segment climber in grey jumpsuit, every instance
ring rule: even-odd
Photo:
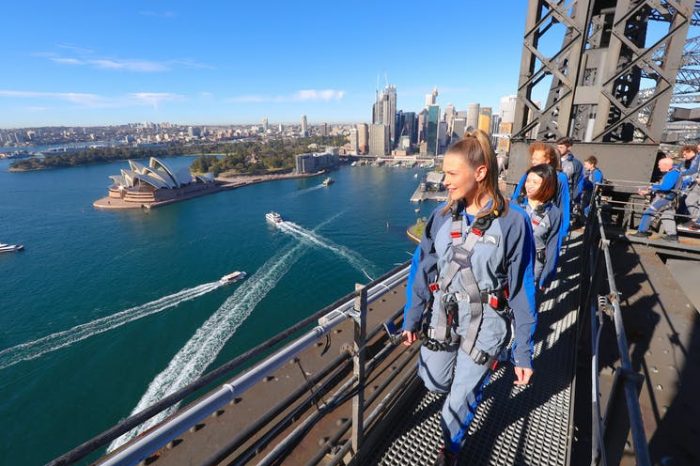
[[[444,160],[445,184],[450,194],[450,201],[436,209],[428,219],[423,237],[414,255],[408,282],[408,296],[404,314],[403,335],[405,345],[410,345],[420,337],[423,344],[420,354],[418,372],[428,390],[447,394],[442,410],[442,427],[445,446],[438,456],[437,464],[455,464],[470,422],[474,416],[484,386],[488,381],[492,362],[508,343],[511,319],[514,319],[515,337],[512,350],[517,385],[527,385],[532,374],[533,337],[537,321],[533,268],[535,252],[533,235],[529,219],[523,210],[516,206],[508,206],[498,189],[496,160],[485,132],[478,131],[467,135],[449,149]]]

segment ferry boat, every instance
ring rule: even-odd
[[[239,271],[235,271],[231,273],[226,275],[225,275],[220,278],[219,282],[223,284],[227,284],[234,283],[244,278],[245,278],[246,274],[245,272]]]
[[[330,178],[332,177],[327,177],[322,183],[322,185],[327,187],[328,186],[334,183],[334,179]]]
[[[20,244],[21,245],[12,245],[8,244],[0,243],[0,253],[20,251],[24,249],[24,246]]]
[[[272,211],[265,215],[267,221],[268,221],[274,224],[278,224],[282,222],[283,220],[280,214],[276,212]]]

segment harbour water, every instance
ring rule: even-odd
[[[404,231],[419,216],[427,215],[434,204],[425,204],[417,214],[408,199],[416,186],[415,169],[360,167],[344,167],[331,174],[336,181],[331,187],[319,187],[324,177],[268,182],[151,210],[104,212],[91,208],[92,201],[105,195],[109,175],[117,174],[126,162],[23,173],[9,173],[7,160],[0,162],[0,243],[24,243],[26,252],[0,255],[0,417],[4,422],[0,443],[2,464],[42,464],[128,416],[138,406],[147,405],[213,367],[233,357],[352,290],[355,282],[366,282],[409,258],[413,248]],[[221,276],[235,270],[247,271],[248,277],[239,283],[221,287],[216,282]],[[263,217],[273,209],[289,221],[285,228],[273,228]],[[176,168],[190,163],[194,157],[183,156],[166,160]]]

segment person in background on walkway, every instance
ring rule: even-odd
[[[476,412],[483,388],[488,382],[492,364],[509,342],[509,330],[514,320],[515,340],[512,350],[516,385],[527,385],[532,377],[533,338],[537,320],[533,266],[535,258],[534,239],[527,214],[517,206],[508,204],[498,188],[497,164],[488,136],[481,130],[466,135],[448,149],[443,162],[444,183],[449,193],[449,201],[435,209],[426,224],[422,239],[414,254],[407,284],[407,302],[404,310],[403,339],[406,346],[413,344],[420,336],[422,343],[418,365],[418,373],[428,390],[446,395],[441,414],[444,448],[438,454],[436,465],[456,465],[467,434],[468,427]]]
[[[557,189],[557,172],[549,163],[532,166],[526,173],[526,179],[523,190],[513,201],[527,213],[530,219],[535,241],[536,259],[534,271],[536,283],[540,291],[546,289],[556,274],[558,257],[560,253],[558,246],[558,236],[561,224],[561,211],[553,202]]]
[[[680,152],[684,159],[684,161],[679,165],[680,173],[683,178],[681,189],[687,189],[694,181],[696,176],[699,172],[700,166],[700,157],[697,156],[699,143],[698,146],[690,145],[683,146]]]
[[[700,172],[693,179],[690,185],[685,189],[685,206],[689,216],[689,220],[683,225],[693,231],[700,231]]]
[[[557,149],[561,157],[561,167],[562,171],[567,177],[569,185],[570,197],[574,206],[578,206],[583,189],[583,164],[572,154],[571,149],[573,143],[571,139],[567,137],[563,137],[557,140]]]
[[[567,177],[560,169],[560,161],[555,148],[551,145],[540,141],[536,141],[530,144],[529,149],[531,166],[538,165],[544,163],[551,165],[557,171],[557,191],[555,196],[553,202],[559,209],[561,213],[561,223],[558,238],[558,249],[560,249],[569,230],[570,218],[570,197]],[[515,188],[513,198],[516,198],[522,192],[527,176],[524,174]]]
[[[658,161],[658,168],[664,175],[661,181],[647,189],[639,189],[639,194],[645,196],[651,193],[653,197],[651,204],[644,212],[640,221],[637,232],[630,236],[644,238],[651,236],[650,228],[652,220],[659,216],[661,217],[661,224],[665,234],[661,239],[669,241],[678,241],[675,219],[675,208],[674,203],[682,180],[680,174],[680,170],[674,165],[673,160],[669,157],[664,157]]]
[[[593,193],[595,189],[596,184],[600,184],[603,183],[604,179],[602,171],[597,167],[598,159],[594,156],[589,156],[584,162],[584,167],[585,171],[584,175],[583,192],[581,198],[581,210],[583,213],[583,219],[582,223],[585,223],[585,220],[588,216]]]

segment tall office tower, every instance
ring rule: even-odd
[[[372,124],[369,129],[369,154],[376,156],[383,156],[388,154],[390,150],[389,147],[389,127],[382,124]]]
[[[326,137],[324,136],[328,136],[328,127],[327,123],[322,123],[322,125],[320,125],[320,135]]]
[[[424,109],[419,112],[417,126],[417,139],[419,144],[424,141],[425,141],[427,128],[428,110]]]
[[[515,116],[515,110],[517,99],[517,95],[510,95],[501,97],[499,105],[499,116],[501,120],[501,123],[513,123]]]
[[[397,129],[399,139],[403,136],[408,136],[411,144],[413,145],[417,144],[418,131],[417,130],[417,116],[415,112],[406,112],[402,114],[402,126]]]
[[[436,105],[436,100],[439,94],[437,88],[434,88],[430,94],[426,94],[425,99],[425,107],[428,107],[432,105]]]
[[[438,105],[430,105],[427,109],[426,138],[425,138],[427,145],[427,153],[431,155],[437,155],[439,151],[438,142],[438,126],[440,115],[440,110]]]
[[[367,154],[369,149],[369,145],[368,124],[362,123],[357,125],[358,139],[358,145],[359,153],[363,154]]]
[[[478,120],[478,129],[483,131],[488,134],[492,133],[491,132],[491,125],[492,111],[491,107],[484,107],[480,109]]]
[[[466,129],[466,118],[455,118],[450,136],[450,142],[453,143],[457,141],[463,137]]]
[[[389,127],[390,148],[394,147],[396,132],[396,120],[397,94],[396,87],[392,85],[388,85],[384,91],[385,97],[383,111],[383,124]]]
[[[467,131],[472,131],[478,129],[478,123],[480,107],[479,103],[470,103],[467,108],[467,122],[466,120],[467,127]]]
[[[447,122],[443,121],[439,121],[438,126],[438,153],[444,153],[444,150],[447,146],[449,142],[449,134],[447,130]]]
[[[301,134],[304,138],[305,137],[309,135],[308,130],[308,126],[307,117],[306,115],[302,115],[301,122]]]
[[[358,130],[356,127],[350,129],[349,140],[351,148],[351,153],[352,151],[355,155],[359,154]]]
[[[268,118],[263,118],[262,121],[263,131],[267,132],[269,125]]]
[[[456,119],[456,113],[454,104],[448,104],[444,112],[444,120],[447,124],[447,131],[450,135],[452,131],[452,127],[455,117]]]

